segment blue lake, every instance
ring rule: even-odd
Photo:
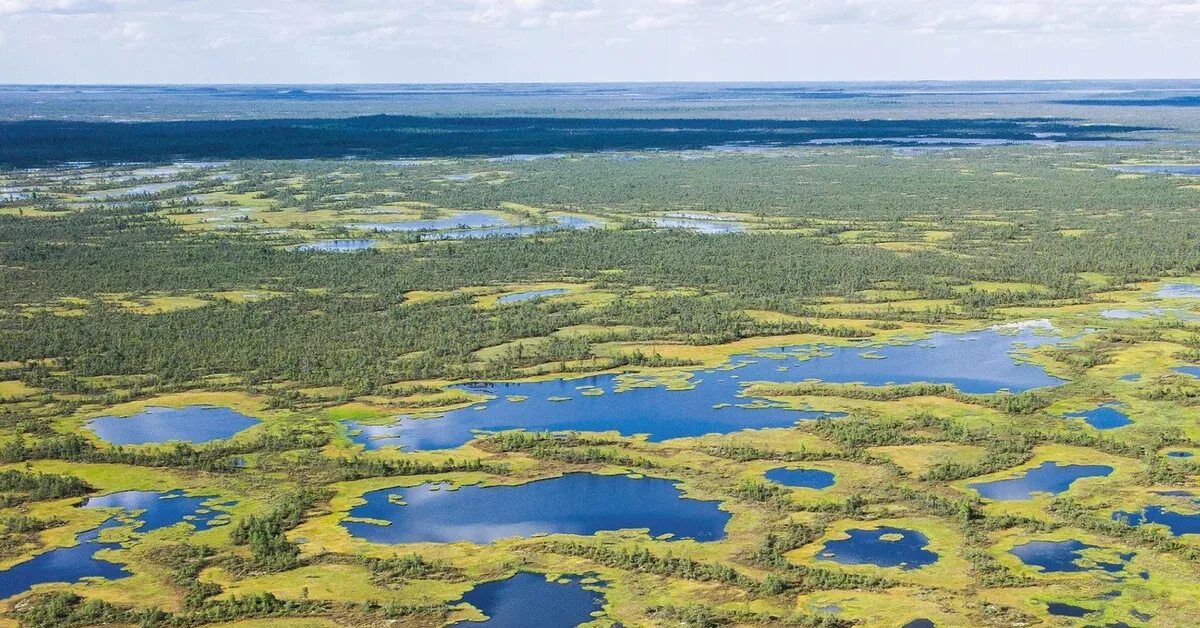
[[[1101,405],[1093,409],[1087,411],[1067,413],[1062,416],[1069,418],[1081,418],[1091,427],[1102,430],[1113,429],[1133,423],[1126,414],[1119,410],[1120,404],[1110,403]]]
[[[1167,284],[1161,288],[1156,292],[1156,296],[1163,298],[1195,298],[1200,299],[1200,284]]]
[[[736,223],[722,221],[685,218],[653,218],[649,220],[658,227],[682,229],[704,234],[717,234],[732,233],[744,231],[743,227]]]
[[[1166,453],[1166,456],[1171,458],[1184,459],[1191,458],[1195,455],[1189,451],[1170,451]]]
[[[930,619],[920,618],[908,622],[903,625],[902,628],[935,628],[935,624]]]
[[[209,497],[187,497],[176,491],[161,493],[137,491],[127,491],[86,499],[81,508],[119,508],[120,512],[93,529],[77,534],[75,546],[52,549],[0,572],[0,600],[21,593],[38,584],[56,582],[72,583],[91,577],[118,579],[131,575],[122,565],[93,557],[100,550],[116,550],[121,548],[121,543],[103,543],[98,540],[101,531],[131,523],[137,533],[145,533],[186,521],[198,528],[209,528],[221,512],[202,505]]]
[[[555,581],[547,581],[544,575],[525,572],[520,572],[507,579],[481,584],[464,594],[462,601],[480,610],[488,619],[481,622],[462,622],[456,625],[484,626],[488,628],[523,628],[534,626],[541,628],[572,628],[592,620],[592,613],[603,609],[603,595],[586,589],[581,576],[564,576]]]
[[[350,520],[341,522],[351,535],[378,543],[457,542],[489,543],[499,539],[544,534],[590,535],[602,530],[647,529],[652,537],[672,533],[675,537],[709,541],[722,539],[730,515],[718,509],[718,502],[686,499],[671,480],[573,473],[561,477],[540,480],[516,486],[465,486],[453,491],[444,483],[427,483],[415,487],[381,489],[364,494],[365,503],[352,508],[348,516],[391,522],[387,525]]]
[[[1186,366],[1184,367],[1178,367],[1172,370],[1176,372],[1198,378],[1200,378],[1200,366]]]
[[[210,500],[212,496],[185,496],[182,491],[157,492],[147,491],[125,491],[86,499],[79,507],[92,509],[117,508],[136,521],[135,530],[140,533],[146,533],[186,521],[196,529],[207,529],[211,527],[218,516],[223,514],[222,510],[207,507],[203,504]],[[225,506],[231,505],[226,501]]]
[[[542,290],[534,290],[503,295],[496,299],[496,303],[503,304],[517,303],[535,299],[562,295],[568,292],[566,289],[544,289]]]
[[[1022,347],[1058,341],[1027,331],[1006,333],[989,330],[967,334],[938,333],[912,344],[843,346],[789,346],[736,355],[722,368],[693,371],[688,390],[669,390],[661,386],[636,386],[617,392],[621,380],[610,374],[565,380],[512,383],[478,383],[455,386],[461,390],[491,396],[490,400],[444,413],[438,418],[403,416],[389,426],[367,426],[347,421],[352,441],[372,450],[388,446],[420,451],[456,447],[472,440],[478,430],[488,432],[521,429],[532,431],[616,431],[623,435],[648,434],[650,442],[751,429],[790,427],[800,420],[838,416],[833,414],[790,409],[764,399],[744,396],[743,387],[750,382],[798,382],[811,379],[842,383],[861,382],[870,385],[923,382],[951,384],[968,393],[988,393],[1006,389],[1017,391],[1063,383],[1035,365],[1016,361],[1012,354]],[[630,380],[651,382],[643,377],[626,376]]]
[[[1014,547],[1009,551],[1027,565],[1040,567],[1042,571],[1047,573],[1078,572],[1093,568],[1080,562],[1083,558],[1082,551],[1096,547],[1073,539],[1061,541],[1032,541]],[[1093,567],[1112,573],[1123,570],[1125,562],[1112,562],[1096,561]]]
[[[1160,524],[1166,526],[1172,535],[1177,536],[1188,534],[1200,534],[1200,512],[1186,513],[1177,512],[1161,506],[1153,505],[1144,508],[1139,512],[1114,512],[1111,516],[1112,520],[1123,521],[1128,525],[1135,526],[1146,524]],[[1200,499],[1188,491],[1166,491],[1158,493],[1165,496],[1185,498],[1190,504],[1192,510],[1200,509]]]
[[[823,489],[832,486],[836,480],[834,474],[827,471],[815,469],[800,469],[776,468],[767,471],[764,475],[767,480],[791,487],[798,487],[816,489]]]
[[[103,416],[89,421],[84,425],[103,440],[119,445],[131,445],[154,444],[175,441],[199,444],[228,438],[258,423],[256,419],[247,416],[228,408],[200,405],[194,405],[180,408],[148,407],[141,412],[129,417]]]
[[[877,529],[853,529],[845,531],[849,535],[848,539],[827,541],[816,557],[820,560],[829,560],[844,564],[860,565],[868,564],[884,567],[900,567],[906,570],[914,569],[934,563],[938,558],[937,554],[924,548],[928,545],[928,538],[921,533],[911,530],[885,526]]]
[[[597,221],[573,216],[555,217],[553,223],[530,225],[506,226],[448,231],[440,231],[422,234],[421,239],[425,241],[476,239],[490,237],[522,236],[564,230],[581,229],[599,227],[601,223]]]
[[[1058,494],[1065,491],[1078,479],[1092,477],[1103,477],[1111,474],[1113,468],[1106,465],[1060,465],[1054,462],[1046,462],[1041,465],[1013,478],[982,483],[969,484],[968,487],[975,490],[984,498],[1003,501],[1031,499],[1036,493]]]
[[[318,241],[304,244],[296,247],[296,250],[303,251],[353,252],[368,249],[377,245],[379,241],[367,239],[337,239],[333,240]]]

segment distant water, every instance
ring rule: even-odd
[[[881,567],[899,567],[906,570],[916,569],[936,562],[938,558],[937,554],[926,549],[929,539],[918,531],[885,526],[875,529],[853,529],[845,531],[850,537],[846,539],[828,541],[816,556],[820,560],[829,560],[844,564],[858,565],[869,564]]]
[[[1185,366],[1183,367],[1178,367],[1173,369],[1175,372],[1194,377],[1200,378],[1200,366]]]
[[[1157,296],[1163,298],[1179,298],[1200,299],[1200,284],[1167,284],[1159,289],[1156,293]]]
[[[603,596],[586,589],[580,576],[563,576],[549,582],[543,574],[520,572],[507,579],[480,584],[464,594],[462,600],[484,613],[489,618],[481,622],[464,622],[456,625],[492,628],[572,628],[592,620],[591,613],[603,610]]]
[[[1157,164],[1159,165],[1128,165],[1114,166],[1113,169],[1122,172],[1131,173],[1154,174],[1162,174],[1180,176],[1200,176],[1200,165]]]
[[[1058,494],[1064,492],[1076,481],[1083,478],[1108,476],[1113,471],[1112,467],[1105,465],[1060,465],[1056,462],[1046,462],[1013,478],[982,483],[969,484],[968,487],[975,490],[984,498],[1003,501],[1031,499],[1036,493]]]
[[[651,218],[651,222],[660,227],[667,228],[682,229],[704,234],[720,234],[744,231],[743,227],[739,224],[721,221],[686,218]]]
[[[535,481],[515,486],[464,486],[455,490],[442,483],[429,483],[410,488],[381,489],[364,494],[366,503],[353,507],[348,516],[390,522],[386,525],[355,521],[341,522],[351,535],[378,543],[459,542],[489,543],[500,539],[548,534],[590,535],[602,530],[647,529],[652,537],[667,534],[709,542],[723,538],[730,515],[718,509],[717,502],[686,499],[671,480],[573,473],[560,477]]]
[[[295,250],[304,251],[350,252],[372,248],[378,244],[378,241],[367,239],[338,239],[336,240],[327,240],[308,243],[297,246]]]
[[[407,232],[433,230],[458,229],[472,229],[506,224],[506,220],[501,217],[481,212],[455,212],[450,215],[442,218],[409,220],[390,222],[366,223],[348,223],[347,227],[383,232]]]
[[[228,438],[257,424],[258,420],[244,415],[229,408],[200,405],[193,405],[180,408],[149,407],[134,415],[127,417],[105,416],[88,421],[85,426],[103,440],[119,445],[135,445],[154,444],[175,441],[199,444]]]
[[[508,304],[522,302],[535,299],[562,295],[568,292],[566,289],[544,289],[542,290],[534,290],[503,295],[497,298],[495,303]]]

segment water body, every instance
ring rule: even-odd
[[[653,218],[649,220],[658,227],[682,229],[704,234],[724,234],[744,231],[744,227],[736,223],[720,221],[683,218]]]
[[[143,195],[150,195],[178,188],[184,187],[188,183],[184,182],[165,182],[163,183],[152,183],[140,185],[122,189],[96,191],[87,193],[82,197],[88,200],[102,200],[114,198],[122,198]]]
[[[1050,615],[1056,616],[1080,618],[1085,616],[1090,613],[1095,612],[1095,609],[1090,609],[1070,604],[1058,602],[1051,602],[1047,604],[1047,610]]]
[[[1056,495],[1065,491],[1076,481],[1082,478],[1108,476],[1113,471],[1112,467],[1105,465],[1060,465],[1056,462],[1046,462],[1041,465],[1013,478],[982,483],[969,484],[968,487],[975,490],[984,498],[1005,501],[1030,499],[1037,493],[1048,493]]]
[[[1114,166],[1113,169],[1120,172],[1146,174],[1162,174],[1178,176],[1200,176],[1200,165],[1174,164],[1158,164],[1156,165],[1142,165]]]
[[[197,529],[206,529],[220,524],[214,523],[224,511],[204,506],[213,496],[187,496],[181,491],[156,492],[148,491],[125,491],[86,499],[80,507],[89,509],[118,508],[135,519],[135,530],[140,533],[146,533],[183,522],[187,522]]]
[[[367,239],[338,239],[332,240],[319,241],[303,244],[295,248],[299,251],[318,251],[341,252],[350,252],[363,250],[371,248],[377,245],[379,241]]]
[[[1191,452],[1187,451],[1171,451],[1166,453],[1166,456],[1171,458],[1184,459],[1191,458],[1195,455]]]
[[[764,476],[767,480],[791,487],[798,487],[816,489],[823,489],[832,486],[835,482],[835,475],[827,471],[815,469],[801,469],[775,468],[767,471]]]
[[[877,529],[852,529],[847,531],[848,539],[827,541],[816,557],[820,560],[830,560],[843,564],[861,565],[868,564],[884,567],[899,567],[906,570],[916,569],[936,562],[938,555],[924,548],[928,545],[928,538],[917,531],[885,526]]]
[[[1110,517],[1116,521],[1122,521],[1128,525],[1135,526],[1146,524],[1160,524],[1166,526],[1175,537],[1187,534],[1200,534],[1200,512],[1190,513],[1177,512],[1161,506],[1147,506],[1139,512],[1114,512]],[[1193,508],[1200,508],[1200,500],[1192,493],[1188,491],[1163,491],[1158,494],[1165,496],[1185,498],[1190,501]]]
[[[718,502],[687,499],[670,480],[575,473],[514,486],[465,486],[453,491],[445,483],[428,483],[410,488],[379,489],[365,494],[366,503],[353,507],[348,516],[391,522],[387,525],[349,520],[341,522],[351,535],[378,543],[458,542],[490,543],[499,539],[547,534],[590,535],[600,531],[648,528],[650,536],[671,535],[708,542],[721,539],[730,515],[717,509]]]
[[[180,408],[149,407],[138,413],[129,417],[103,416],[89,421],[84,425],[102,439],[117,445],[134,445],[155,444],[176,441],[196,444],[225,439],[257,424],[258,420],[242,414],[229,408],[201,405],[193,405]]]
[[[1121,381],[1130,382],[1135,382],[1140,381],[1142,375],[1135,373],[1123,375],[1119,378]]]
[[[1123,405],[1116,403],[1107,403],[1087,411],[1067,413],[1062,416],[1069,418],[1077,418],[1082,419],[1090,426],[1096,429],[1103,430],[1118,428],[1133,423],[1127,415],[1119,409]]]
[[[1187,366],[1183,367],[1178,367],[1172,370],[1178,373],[1191,376],[1193,377],[1200,378],[1200,366]]]
[[[1200,299],[1200,284],[1167,284],[1161,288],[1156,292],[1156,296],[1163,298],[1183,298]]]
[[[0,599],[5,599],[29,590],[33,585],[52,582],[78,582],[85,578],[95,577],[113,580],[131,575],[122,565],[94,558],[94,554],[105,549],[120,549],[120,543],[102,543],[97,539],[102,530],[119,526],[121,522],[114,518],[106,521],[98,527],[76,535],[76,546],[50,550],[0,572]]]
[[[504,295],[497,298],[495,303],[502,304],[506,304],[522,302],[540,298],[556,296],[565,294],[569,291],[565,289],[544,289],[542,290],[534,290]]]
[[[120,543],[107,543],[99,541],[101,531],[131,523],[137,533],[146,533],[186,521],[196,528],[206,528],[216,525],[215,520],[222,512],[203,505],[210,497],[186,497],[179,491],[164,492],[126,491],[87,499],[80,506],[84,508],[119,508],[120,513],[111,517],[96,528],[77,534],[75,546],[52,549],[0,572],[0,600],[26,591],[36,584],[56,582],[71,583],[94,577],[115,580],[131,575],[122,565],[94,557],[101,550],[116,550],[122,547]]]
[[[919,618],[908,622],[903,625],[902,628],[935,628],[935,624],[931,620],[924,618]]]
[[[510,226],[435,232],[422,234],[421,239],[425,241],[478,239],[489,237],[499,237],[522,236],[557,231],[591,228],[601,226],[599,221],[571,216],[555,218],[553,223],[530,225]]]
[[[370,426],[349,422],[351,440],[368,448],[395,447],[416,450],[452,448],[473,440],[477,431],[491,432],[520,429],[532,431],[616,431],[625,436],[648,434],[651,442],[752,429],[790,427],[800,420],[831,417],[835,414],[790,409],[769,401],[741,396],[745,384],[752,382],[796,382],[812,379],[842,383],[860,382],[870,385],[923,382],[952,384],[966,393],[987,393],[1007,389],[1017,391],[1063,383],[1035,365],[1015,361],[1012,354],[1020,348],[1058,341],[1055,337],[1036,336],[1030,329],[1011,334],[990,330],[967,334],[939,333],[913,344],[836,347],[817,345],[779,347],[735,356],[722,368],[696,371],[691,376],[692,389],[672,391],[660,386],[638,386],[617,392],[620,380],[613,374],[574,379],[513,383],[481,383],[455,386],[464,391],[492,396],[492,400],[446,412],[438,418],[403,416],[388,426]]]
[[[428,231],[455,229],[474,229],[509,224],[504,218],[494,215],[481,212],[456,212],[442,218],[410,220],[392,222],[351,224],[347,227],[383,232],[405,232]]]
[[[1060,541],[1032,541],[1014,547],[1009,551],[1027,565],[1040,567],[1044,573],[1060,573],[1084,571],[1093,568],[1080,563],[1083,558],[1082,551],[1096,547],[1074,539]],[[1111,573],[1123,570],[1125,562],[1104,562],[1096,561],[1095,568]]]
[[[525,572],[520,572],[507,579],[481,584],[464,594],[462,601],[480,610],[488,619],[481,622],[461,622],[455,625],[483,626],[489,628],[525,628],[531,626],[550,628],[572,628],[592,620],[592,613],[602,610],[604,601],[601,595],[585,588],[581,576],[564,576],[555,581],[547,581],[544,575]]]
[[[1129,310],[1121,309],[1107,310],[1100,312],[1103,318],[1118,320],[1134,320],[1147,318],[1172,317],[1184,320],[1194,320],[1200,317],[1200,315],[1195,314],[1179,309],[1150,308],[1146,310]]]

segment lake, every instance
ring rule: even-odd
[[[544,289],[540,290],[533,290],[503,295],[496,299],[496,303],[501,304],[506,304],[522,302],[536,299],[562,295],[569,291],[565,289]]]
[[[1135,526],[1147,524],[1158,524],[1166,526],[1172,535],[1177,536],[1189,534],[1200,534],[1200,512],[1185,513],[1175,511],[1163,506],[1151,505],[1144,508],[1138,512],[1115,512],[1110,516],[1113,520],[1122,521],[1128,525]],[[1159,493],[1160,495],[1183,498],[1188,502],[1188,509],[1195,511],[1200,505],[1200,499],[1188,491],[1168,491]]]
[[[1200,366],[1187,366],[1183,367],[1179,367],[1172,369],[1176,372],[1193,377],[1200,378]]]
[[[1128,165],[1114,166],[1113,169],[1120,172],[1144,174],[1164,174],[1178,176],[1200,176],[1200,165],[1184,164],[1155,164],[1153,165]]]
[[[686,230],[704,234],[719,234],[732,233],[744,231],[744,226],[731,222],[690,218],[650,218],[650,222],[659,227]]]
[[[625,436],[647,434],[651,442],[752,429],[789,427],[802,420],[834,417],[838,414],[791,409],[764,399],[745,396],[742,389],[750,382],[798,382],[811,379],[840,383],[862,382],[870,385],[923,382],[950,384],[969,394],[1010,390],[1018,391],[1063,383],[1035,365],[1015,360],[1014,353],[1025,347],[1058,341],[1057,337],[1036,335],[1031,329],[1013,333],[987,330],[965,334],[938,333],[928,338],[908,344],[841,346],[813,345],[777,347],[734,356],[722,367],[693,371],[689,375],[690,390],[671,390],[659,385],[638,385],[618,391],[622,383],[654,383],[648,377],[606,375],[532,382],[501,382],[462,384],[454,388],[491,397],[487,401],[444,412],[437,418],[402,415],[391,425],[371,426],[347,421],[351,440],[369,449],[389,447],[417,450],[453,448],[471,441],[478,431],[490,432],[520,429],[531,431],[615,431]]]
[[[421,235],[421,240],[426,241],[475,239],[490,237],[501,237],[520,236],[557,231],[601,227],[601,222],[594,220],[571,216],[554,217],[554,222],[530,225],[504,226],[472,229],[430,232]]]
[[[767,480],[791,487],[796,487],[816,489],[823,489],[832,486],[835,482],[834,474],[823,470],[811,469],[776,468],[767,471],[764,476]]]
[[[452,229],[472,229],[509,224],[504,218],[496,215],[480,212],[455,212],[450,215],[439,218],[408,220],[392,222],[362,223],[352,223],[346,227],[383,232],[401,232],[428,231]]]
[[[1155,295],[1161,298],[1189,298],[1200,299],[1200,284],[1167,284],[1159,289]]]
[[[1065,491],[1076,481],[1083,478],[1108,476],[1113,471],[1112,467],[1105,465],[1060,465],[1056,462],[1046,462],[1013,478],[988,482],[969,484],[968,487],[975,490],[984,498],[1003,501],[1031,499],[1036,493],[1048,493],[1056,495]]]
[[[846,539],[827,541],[816,557],[820,560],[829,560],[843,564],[858,565],[868,564],[883,567],[899,567],[905,570],[916,569],[936,562],[939,555],[926,549],[929,538],[917,531],[887,526],[875,529],[853,529],[845,531],[850,537]]]
[[[1124,407],[1118,403],[1107,403],[1086,411],[1066,413],[1062,416],[1066,418],[1077,418],[1082,419],[1090,426],[1100,430],[1115,429],[1129,424],[1133,422],[1125,413],[1117,408]]]
[[[84,426],[100,438],[115,445],[133,445],[156,444],[175,441],[197,444],[225,439],[257,424],[258,420],[228,408],[203,405],[192,405],[181,408],[149,407],[138,413],[128,417],[104,416],[87,421]]]
[[[1061,541],[1031,541],[1014,547],[1009,551],[1027,565],[1039,567],[1043,572],[1050,573],[1076,572],[1096,568],[1111,573],[1121,571],[1132,555],[1122,555],[1122,562],[1113,562],[1093,561],[1093,566],[1079,563],[1084,559],[1083,551],[1096,547],[1074,539]]]
[[[573,473],[559,477],[539,480],[516,486],[466,486],[453,490],[445,483],[428,483],[409,488],[390,488],[371,491],[362,496],[367,501],[350,509],[349,517],[387,521],[388,525],[349,520],[340,523],[353,536],[377,543],[459,542],[490,543],[499,539],[547,534],[590,535],[600,531],[647,529],[653,538],[666,534],[703,541],[724,539],[724,529],[731,516],[717,508],[719,502],[686,499],[671,480]]]
[[[79,507],[120,510],[95,528],[76,535],[76,545],[51,549],[0,572],[0,600],[29,590],[33,585],[54,582],[70,583],[93,577],[119,580],[130,575],[123,565],[93,557],[100,550],[119,550],[123,546],[119,543],[105,543],[98,540],[101,531],[131,523],[137,533],[145,533],[187,521],[195,528],[207,528],[217,524],[223,512],[203,505],[210,497],[188,497],[178,490],[160,493],[144,491],[126,491],[88,498]]]
[[[603,610],[604,596],[585,587],[582,576],[566,575],[549,582],[544,575],[526,572],[519,572],[510,578],[478,585],[464,594],[461,600],[480,610],[488,619],[481,622],[461,622],[455,625],[495,628],[525,628],[531,626],[542,628],[572,628],[592,620],[592,613]]]

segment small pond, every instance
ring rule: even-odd
[[[543,574],[520,572],[510,578],[478,585],[463,595],[462,601],[480,610],[488,618],[481,622],[459,622],[459,626],[483,626],[489,628],[523,628],[534,626],[541,628],[572,628],[592,620],[592,613],[602,611],[604,600],[602,595],[587,588],[581,576],[562,576],[558,580],[548,581]]]
[[[1167,284],[1159,289],[1155,295],[1162,298],[1193,298],[1200,299],[1200,284]]]
[[[353,507],[343,525],[353,536],[379,543],[458,542],[489,543],[500,539],[548,534],[590,535],[597,532],[630,529],[649,529],[650,536],[671,535],[703,541],[721,540],[730,515],[718,509],[718,502],[687,499],[672,481],[661,479],[575,473],[514,486],[465,486],[453,490],[445,483],[427,483],[415,487],[381,489],[363,494],[366,503]]]
[[[803,469],[775,468],[767,471],[764,476],[767,480],[791,487],[818,489],[828,488],[834,484],[835,478],[834,474],[827,471],[816,469]]]
[[[1118,428],[1133,423],[1127,415],[1118,408],[1124,407],[1117,403],[1107,403],[1086,411],[1067,413],[1062,416],[1066,418],[1075,418],[1082,419],[1090,426],[1096,429],[1103,430]]]
[[[475,229],[485,227],[504,225],[508,223],[504,218],[496,215],[480,212],[456,212],[446,217],[388,222],[351,224],[347,227],[383,232],[399,232],[432,231],[454,229]]]
[[[846,531],[847,539],[827,541],[816,557],[820,560],[829,560],[843,564],[859,565],[868,564],[883,567],[900,567],[906,570],[916,569],[936,562],[938,555],[926,549],[929,539],[918,531],[885,526],[875,529],[852,529]]]
[[[1045,462],[1039,466],[1031,469],[1016,477],[988,482],[969,484],[968,487],[975,490],[984,498],[1003,501],[1031,499],[1036,493],[1047,493],[1056,495],[1065,491],[1076,481],[1083,478],[1108,476],[1113,471],[1112,467],[1105,465],[1060,465],[1056,462]]]
[[[719,234],[732,233],[744,231],[744,227],[737,223],[713,220],[705,220],[690,218],[651,218],[650,222],[659,227],[686,230],[704,234]]]
[[[258,420],[242,414],[229,408],[201,405],[193,405],[181,408],[148,407],[141,412],[128,417],[104,416],[89,421],[84,425],[103,440],[118,445],[132,445],[155,444],[175,441],[196,444],[225,439],[257,424]]]
[[[501,304],[508,304],[522,302],[536,299],[562,295],[569,291],[565,289],[544,289],[540,290],[533,290],[503,295],[496,299],[496,303]]]

